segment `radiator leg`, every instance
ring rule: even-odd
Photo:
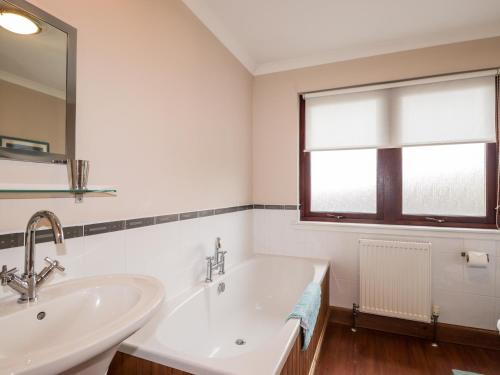
[[[433,313],[431,317],[431,319],[433,327],[433,337],[432,341],[431,346],[436,347],[438,347],[437,338],[437,334],[438,322],[439,314],[435,313]]]
[[[351,331],[353,332],[357,332],[356,319],[359,313],[359,305],[355,303],[353,303],[352,316],[352,324]]]

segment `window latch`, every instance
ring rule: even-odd
[[[445,221],[445,219],[439,218],[429,217],[425,217],[425,220],[434,222],[439,223],[444,223]]]
[[[334,218],[338,220],[344,219],[345,217],[345,216],[333,214],[327,214],[328,217],[330,217]]]

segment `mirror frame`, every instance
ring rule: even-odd
[[[76,101],[76,62],[77,40],[77,29],[24,0],[2,0],[12,5],[40,20],[66,33],[67,37],[67,53],[66,76],[66,135],[65,154],[45,153],[37,153],[15,150],[9,150],[0,147],[0,158],[5,159],[23,161],[49,163],[66,163],[66,159],[75,159],[75,155],[76,133],[75,129]]]

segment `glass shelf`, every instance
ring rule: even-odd
[[[77,190],[66,188],[60,188],[62,189],[54,188],[40,188],[42,189],[34,188],[10,188],[6,189],[4,188],[0,188],[0,194],[7,193],[31,193],[35,194],[40,193],[61,193],[76,194],[99,193],[106,193],[113,194],[117,192],[117,190],[112,188],[91,188],[83,190]]]
[[[17,185],[5,184],[0,184],[0,199],[24,199],[55,198],[63,198],[74,197],[77,202],[81,202],[83,200],[83,196],[94,197],[116,196],[117,190],[111,187],[89,187],[83,190],[75,190],[63,185],[25,185],[21,184]]]

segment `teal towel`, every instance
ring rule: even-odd
[[[300,319],[300,324],[303,334],[304,339],[302,347],[302,351],[306,351],[313,334],[319,311],[321,302],[321,288],[319,284],[312,281],[306,288],[297,304],[295,305],[294,309],[287,319]]]
[[[452,371],[453,375],[483,375],[478,373],[472,372],[459,370],[453,369]]]

